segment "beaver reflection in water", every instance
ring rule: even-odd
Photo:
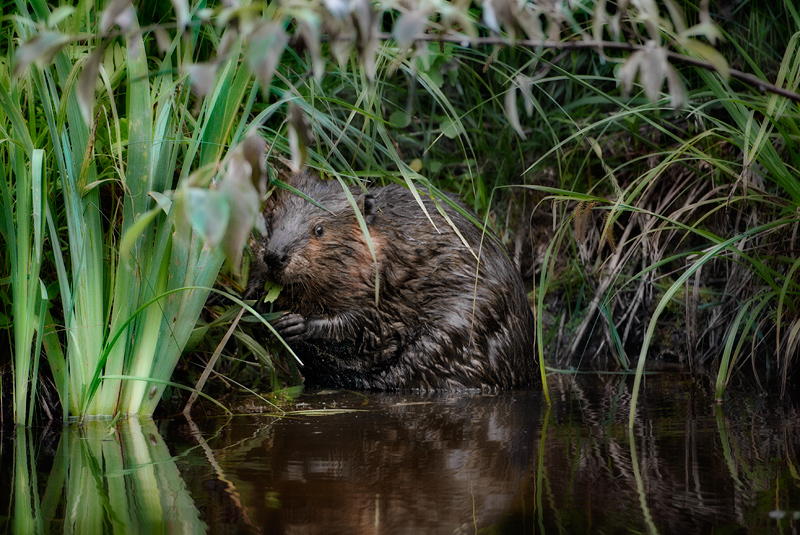
[[[354,211],[341,185],[335,181],[324,182],[305,172],[291,177],[288,182],[325,209],[285,189],[276,189],[265,207],[267,234],[255,247],[255,259],[246,296],[259,297],[268,278],[284,286],[274,306],[285,313],[272,324],[305,364],[303,371],[307,384],[325,387],[386,390],[405,389],[441,390],[510,388],[532,384],[539,374],[534,354],[534,319],[520,275],[499,243],[451,207],[439,203],[470,247],[466,245],[440,213],[433,200],[420,193],[433,225],[409,190],[399,185],[350,190],[363,214],[377,259],[379,293],[375,302],[376,266]]]

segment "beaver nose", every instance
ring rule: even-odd
[[[264,259],[270,271],[277,272],[281,270],[289,263],[290,257],[288,253],[284,252],[271,251],[267,251]]]

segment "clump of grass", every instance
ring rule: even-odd
[[[152,65],[153,41],[145,40],[134,19],[125,19],[130,32],[113,32],[103,17],[96,19],[86,3],[54,12],[42,1],[30,3],[17,2],[16,34],[24,45],[15,51],[16,73],[9,89],[2,85],[3,127],[12,142],[0,146],[12,168],[3,174],[4,235],[21,238],[14,240],[15,356],[15,421],[26,422],[25,401],[36,397],[24,387],[29,380],[35,386],[37,356],[43,346],[63,406],[63,419],[109,417],[119,414],[151,415],[190,335],[226,255],[222,248],[203,245],[210,236],[232,231],[234,225],[220,224],[232,198],[233,178],[214,191],[202,188],[223,173],[219,164],[227,153],[232,166],[239,160],[227,148],[243,139],[253,90],[250,74],[234,57],[219,61],[219,72],[204,95],[194,96],[183,74],[203,42],[180,30],[168,37],[156,69]],[[54,17],[65,28],[91,28],[93,33],[48,43]],[[25,59],[36,53],[51,52],[53,63],[30,64]],[[48,256],[51,281],[39,280],[43,255]],[[31,342],[34,321],[38,321],[36,345]],[[27,158],[33,158],[34,167],[26,170]],[[29,233],[31,212],[36,233]],[[33,347],[33,366],[26,357]],[[193,224],[182,223],[186,213]]]

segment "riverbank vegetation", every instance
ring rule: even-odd
[[[267,329],[254,315],[242,320],[225,346],[219,344],[237,316],[248,264],[238,262],[267,183],[301,164],[343,181],[396,181],[459,193],[506,245],[529,283],[537,320],[539,358],[550,371],[583,368],[637,371],[635,393],[645,367],[679,369],[712,377],[721,397],[733,375],[752,377],[767,389],[785,392],[800,353],[800,190],[799,155],[800,15],[791,1],[775,6],[756,3],[606,2],[485,3],[336,1],[235,4],[175,1],[80,3],[62,6],[5,0],[0,35],[6,52],[0,58],[0,240],[0,320],[12,348],[2,357],[4,403],[11,403],[14,421],[152,415],[177,366],[185,379],[198,376],[219,345],[218,383],[237,390],[234,381],[280,385],[296,381],[296,366],[263,346]],[[213,285],[223,296],[206,299]]]

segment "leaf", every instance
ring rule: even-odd
[[[460,126],[459,123],[449,118],[445,118],[440,121],[440,127],[443,135],[450,139],[455,139],[459,134],[463,134],[463,130]]]
[[[645,51],[645,59],[640,63],[639,70],[639,81],[650,101],[654,103],[658,101],[660,94],[666,75],[666,66],[667,64],[665,51],[659,47],[649,49]]]
[[[490,29],[497,33],[501,33],[501,29],[499,24],[497,15],[496,15],[493,3],[493,0],[484,0],[482,6],[482,16],[484,24]]]
[[[323,4],[328,11],[338,19],[344,19],[350,12],[350,8],[348,0],[323,0]]]
[[[150,224],[161,212],[161,208],[154,208],[138,216],[133,224],[124,232],[120,241],[119,248],[119,256],[120,262],[124,262],[127,267],[130,267],[130,253],[138,238],[145,234],[146,229]]]
[[[305,45],[311,56],[312,70],[314,77],[317,81],[321,80],[325,69],[325,62],[322,57],[321,52],[321,37],[319,21],[317,17],[308,17],[299,24],[299,33],[302,38]]]
[[[95,88],[97,82],[100,64],[104,57],[105,51],[102,46],[94,50],[85,61],[78,80],[76,91],[77,101],[83,118],[86,124],[91,127],[93,119]]]
[[[680,7],[672,0],[664,0],[665,4],[670,15],[671,22],[675,28],[676,33],[681,34],[686,31],[685,17]]]
[[[523,140],[527,139],[519,119],[517,104],[517,84],[513,84],[506,93],[504,100],[504,104],[506,115],[511,125],[520,137]]]
[[[245,151],[246,142],[234,151],[228,165],[226,174],[218,189],[230,208],[230,214],[221,245],[228,259],[237,274],[239,272],[242,254],[251,232],[260,206],[260,196],[252,181],[253,168],[247,157],[246,152],[253,158],[252,147]],[[257,169],[255,174],[261,173]]]
[[[280,23],[268,22],[261,25],[250,35],[244,55],[248,66],[258,79],[263,91],[268,91],[275,71],[285,48],[288,43],[288,37]]]
[[[190,14],[189,6],[187,0],[171,0],[176,17],[178,26],[182,29],[186,27],[189,21],[189,12]]]
[[[404,128],[410,125],[411,119],[411,115],[407,112],[403,110],[399,110],[392,113],[389,118],[389,122],[393,128]]]
[[[418,35],[423,33],[428,22],[428,18],[427,13],[422,10],[414,10],[402,14],[395,24],[393,31],[393,35],[401,49],[406,49],[410,47],[414,40]]]
[[[56,8],[52,11],[48,17],[47,22],[47,26],[51,28],[55,27],[70,16],[75,12],[75,8],[72,6],[63,5]]]
[[[51,63],[57,54],[68,44],[72,41],[72,38],[50,31],[44,31],[37,34],[17,49],[14,56],[14,61],[13,76],[17,77],[32,63],[36,61],[37,65],[43,66]]]
[[[363,72],[370,83],[374,80],[376,71],[376,54],[380,45],[376,32],[378,22],[374,11],[372,5],[369,0],[351,0],[351,9],[357,34],[357,46],[359,58]]]
[[[632,87],[633,81],[637,74],[644,91],[649,100],[654,103],[658,102],[665,78],[668,82],[673,106],[680,107],[685,99],[681,80],[677,72],[668,62],[666,50],[654,41],[648,41],[646,47],[632,54],[619,70],[620,80],[625,94],[629,94]]]
[[[283,285],[272,281],[268,279],[267,280],[264,285],[265,296],[263,298],[263,302],[267,303],[271,303],[275,301],[279,295],[281,290],[283,289]]]
[[[633,53],[622,65],[617,72],[624,94],[629,95],[630,94],[635,76],[638,70],[639,65],[643,59],[644,54],[641,50]]]
[[[666,75],[671,102],[670,103],[675,110],[680,109],[686,104],[686,94],[683,82],[680,76],[675,68],[668,64]]]
[[[717,39],[723,39],[723,35],[718,26],[709,21],[708,22],[697,24],[679,33],[679,41],[683,42],[682,40],[691,36],[699,36],[706,37],[711,44],[715,44]]]
[[[232,52],[234,46],[237,42],[240,36],[240,34],[233,28],[228,28],[224,33],[217,49],[217,58],[223,58],[228,57]]]
[[[686,48],[690,50],[706,61],[710,63],[718,73],[722,76],[724,80],[728,80],[730,73],[729,65],[724,56],[711,46],[696,40],[687,38],[688,39],[681,40],[681,44]]]
[[[100,31],[102,35],[107,35],[112,27],[116,24],[123,30],[126,31],[131,27],[135,18],[135,13],[133,9],[131,0],[111,0],[102,13],[100,20]]]
[[[230,216],[230,205],[224,195],[218,191],[198,188],[188,188],[185,192],[185,210],[192,227],[198,233],[210,244],[215,246],[220,244],[224,235]]]
[[[289,131],[290,149],[292,157],[292,163],[296,172],[303,168],[307,155],[307,149],[311,144],[313,140],[313,136],[309,122],[302,109],[292,103],[289,106]]]
[[[154,30],[154,34],[159,51],[161,54],[165,54],[169,50],[171,43],[171,39],[169,35],[164,28],[159,27]]]
[[[362,50],[367,47],[367,43],[371,38],[371,31],[374,25],[375,14],[369,0],[351,0],[351,10],[356,23],[356,28],[358,35],[358,42],[359,46]]]
[[[338,39],[330,43],[331,52],[337,61],[340,69],[344,71],[353,48],[353,42],[348,39]]]
[[[253,172],[251,174],[251,182],[254,187],[259,198],[265,195],[267,191],[267,178],[268,180],[266,165],[266,142],[259,136],[255,134],[250,134],[246,138],[242,145],[242,152],[245,159],[250,165]]]
[[[364,46],[359,48],[359,57],[365,76],[370,83],[374,82],[376,71],[376,54],[380,44],[379,40],[370,34],[366,38]]]
[[[172,204],[172,200],[166,195],[162,193],[155,191],[149,192],[150,197],[154,199],[159,206],[164,212],[166,214],[168,214],[171,208]]]
[[[516,22],[524,32],[528,39],[537,40],[542,40],[547,39],[543,31],[541,12],[529,9],[529,4],[524,9],[516,14]],[[556,32],[560,31],[559,25],[552,19],[547,22],[551,32]],[[559,40],[557,36],[555,40]]]
[[[193,63],[185,66],[185,71],[189,77],[192,91],[198,96],[202,97],[209,93],[214,86],[217,66],[215,63]]]
[[[533,81],[529,76],[519,75],[515,79],[515,83],[519,88],[522,95],[526,113],[530,118],[533,114],[534,98],[532,94],[532,89]]]

